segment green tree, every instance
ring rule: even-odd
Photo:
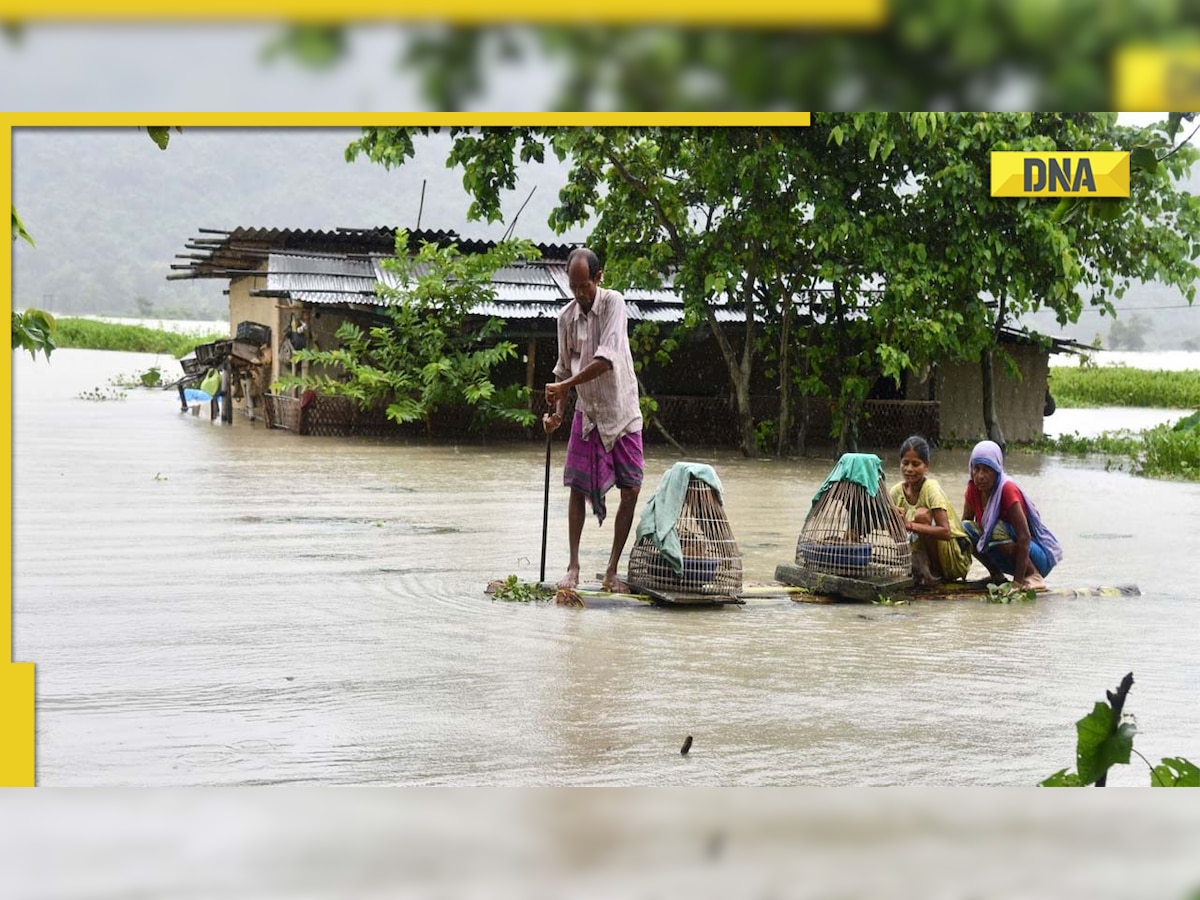
[[[619,287],[656,287],[670,280],[685,302],[684,329],[705,326],[711,331],[728,372],[738,411],[743,453],[758,454],[750,396],[752,377],[761,363],[764,323],[782,322],[778,332],[786,335],[796,297],[810,303],[809,320],[832,327],[809,329],[823,352],[809,352],[810,370],[823,375],[802,381],[800,390],[830,396],[840,411],[865,396],[870,362],[861,360],[864,322],[858,313],[861,295],[881,268],[877,243],[859,238],[879,225],[879,212],[866,215],[861,208],[894,201],[897,183],[906,175],[903,153],[891,154],[897,142],[877,139],[879,117],[856,116],[817,129],[661,128],[540,129],[536,128],[450,129],[454,140],[447,164],[462,166],[464,187],[472,196],[471,217],[499,220],[501,191],[515,188],[521,163],[542,162],[547,148],[572,165],[549,224],[559,231],[594,221],[591,243],[605,258],[606,283]],[[388,167],[401,164],[413,155],[413,138],[424,129],[370,128],[347,151],[348,160],[361,154]],[[790,339],[782,345],[783,409],[787,409]],[[812,293],[819,278],[836,282],[832,292]],[[842,134],[841,143],[828,139],[833,126]],[[734,312],[738,324],[731,329],[725,312]]]
[[[952,357],[981,359],[984,388],[983,413],[989,437],[1004,445],[1003,432],[994,412],[992,358],[1001,330],[1026,313],[1041,309],[1053,310],[1060,324],[1077,321],[1085,302],[1112,315],[1113,303],[1134,280],[1157,280],[1177,288],[1191,302],[1194,297],[1200,251],[1200,207],[1180,186],[1198,155],[1189,145],[1172,146],[1180,117],[1145,129],[1118,126],[1113,113],[954,114],[944,118],[944,131],[925,161],[913,160],[920,188],[909,207],[907,229],[920,236],[924,248],[918,267],[898,254],[888,275],[890,287],[903,288],[914,306],[921,300],[946,313],[943,325],[961,318],[961,327],[933,336]],[[1064,199],[1058,203],[1040,198],[1002,198],[989,195],[990,153],[1004,150],[1047,151],[1062,150],[1124,150],[1132,152],[1130,199]]]
[[[388,418],[398,423],[424,421],[428,437],[433,435],[432,417],[438,410],[462,406],[473,408],[477,427],[498,419],[529,426],[537,420],[530,407],[530,389],[520,385],[498,386],[491,380],[494,368],[517,355],[514,343],[499,339],[504,321],[491,317],[479,323],[471,309],[496,297],[490,277],[497,268],[537,257],[537,249],[528,241],[505,241],[483,254],[461,254],[456,247],[424,243],[416,254],[409,253],[407,232],[397,232],[396,255],[383,261],[389,284],[379,285],[385,302],[384,321],[366,327],[348,320],[335,332],[340,347],[298,350],[294,358],[311,364],[310,375],[281,378],[282,385],[349,397],[361,410],[384,409]]]
[[[1062,323],[1077,320],[1085,301],[1106,309],[1133,279],[1157,279],[1193,298],[1200,233],[1198,208],[1178,184],[1196,158],[1194,150],[1172,147],[1173,121],[1148,130],[1117,128],[1113,114],[916,114],[814,114],[811,128],[453,128],[448,164],[461,167],[473,218],[500,219],[500,192],[515,189],[522,164],[543,161],[547,148],[572,164],[549,223],[558,231],[586,223],[593,226],[590,242],[606,259],[606,280],[615,287],[673,285],[685,303],[684,327],[708,326],[725,363],[738,408],[743,452],[757,454],[756,429],[750,401],[752,377],[773,367],[780,384],[779,451],[787,444],[791,393],[830,404],[841,448],[852,445],[862,402],[879,374],[896,379],[942,360],[982,359],[985,415],[989,436],[1004,444],[994,409],[992,355],[1003,329],[1024,313],[1048,307]],[[990,153],[995,150],[1061,150],[1130,149],[1135,160],[1130,201],[1011,199],[990,196]],[[387,166],[404,164],[421,129],[370,128],[346,150],[348,160],[362,154]]]

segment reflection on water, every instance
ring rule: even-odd
[[[43,785],[345,784],[660,785],[1030,784],[1074,762],[1074,722],[1132,669],[1139,749],[1150,758],[1198,753],[1200,721],[1193,706],[1200,679],[1194,648],[1200,557],[1200,486],[1134,479],[1082,460],[1014,454],[1009,471],[1027,488],[1067,549],[1050,585],[1138,583],[1144,596],[993,605],[970,601],[891,607],[779,603],[686,612],[651,609],[569,610],[550,605],[491,602],[481,592],[487,581],[510,574],[536,578],[540,554],[544,454],[540,444],[445,446],[299,437],[239,419],[232,427],[181,414],[170,392],[132,391],[123,402],[89,402],[76,396],[111,376],[146,367],[153,356],[58,350],[50,365],[14,355],[14,658],[37,663],[37,779]],[[743,550],[747,580],[770,580],[776,563],[791,560],[808,505],[833,460],[756,461],[705,453],[726,484],[728,518]],[[566,560],[566,496],[557,476],[562,450],[555,445],[547,571],[554,578]],[[966,482],[966,451],[936,454],[933,470],[954,497]],[[603,569],[610,533],[589,520],[583,538],[585,573]],[[676,457],[650,448],[646,495]],[[1112,783],[1145,784],[1146,772],[1131,766],[1113,775]],[[889,478],[899,474],[890,449],[883,452]],[[687,757],[678,750],[689,733],[695,740]]]

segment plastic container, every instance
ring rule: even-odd
[[[241,341],[259,346],[270,343],[271,335],[271,329],[267,326],[251,321],[243,321],[237,324],[236,340]]]
[[[800,546],[805,566],[811,570],[833,574],[855,575],[865,572],[871,560],[871,544],[866,542],[810,541],[803,541]]]
[[[709,583],[714,580],[720,563],[719,559],[683,557],[682,581],[691,584],[697,583],[702,584]]]

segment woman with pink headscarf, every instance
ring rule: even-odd
[[[1000,447],[993,441],[981,441],[972,450],[969,465],[970,480],[966,489],[962,523],[972,543],[972,554],[986,566],[993,582],[1003,585],[1005,573],[1012,574],[1014,586],[1025,589],[1045,590],[1044,578],[1062,558],[1062,548],[1058,541],[1044,524],[1036,507],[1004,472]]]

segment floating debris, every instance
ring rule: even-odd
[[[584,602],[576,590],[569,588],[559,588],[555,595],[555,603],[560,606],[577,607],[581,608],[585,606]]]

